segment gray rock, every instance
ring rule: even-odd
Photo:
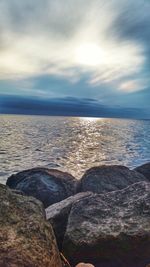
[[[76,264],[79,262],[90,262],[97,267],[145,267],[150,261],[150,183],[140,182],[141,183],[134,184],[122,190],[116,191],[101,195],[95,194],[80,200],[73,205],[70,214],[63,244],[63,254],[69,259],[72,264]]]
[[[0,185],[0,249],[0,267],[55,267],[62,267],[60,258],[53,231],[51,226],[45,219],[45,214],[44,209],[42,203],[35,199],[31,197],[22,196],[14,193],[4,185]]]
[[[150,162],[148,163],[147,163],[136,168],[134,170],[140,173],[146,177],[149,181],[150,183]]]
[[[83,192],[85,193],[80,193],[70,197],[58,203],[56,203],[47,208],[46,209],[46,217],[47,219],[51,224],[55,233],[56,238],[59,249],[61,250],[65,232],[66,230],[68,219],[68,218],[72,205],[79,200],[91,195],[93,193],[87,192]]]
[[[38,199],[43,202],[45,208],[49,206],[54,203],[58,202],[70,196],[75,194],[76,188],[76,179],[71,175],[67,173],[52,169],[40,168],[36,168],[24,171],[23,171],[9,177],[7,181],[7,185],[12,189],[14,189],[22,191],[25,195],[32,196]]]
[[[123,189],[123,188],[127,187],[132,184],[142,181],[148,181],[148,179],[144,176],[136,171],[130,170],[126,167],[117,165],[111,166],[107,166],[103,165],[105,166],[94,167],[86,171],[85,173],[79,182],[77,191],[79,192],[86,191],[91,191],[95,193],[102,193],[114,191]]]

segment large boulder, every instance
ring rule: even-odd
[[[150,162],[148,163],[147,163],[136,168],[134,170],[142,174],[143,175],[150,181]]]
[[[100,195],[94,194],[86,198],[84,198],[73,204],[70,214],[63,244],[63,254],[69,259],[72,264],[76,264],[79,262],[90,262],[98,267],[144,267],[150,262],[150,183],[140,182],[121,190]]]
[[[35,169],[26,170],[18,173],[9,177],[7,181],[7,185],[12,189],[20,190],[20,191],[24,192],[25,195],[32,196],[38,199],[43,203],[45,208],[49,206],[54,203],[58,202],[74,194],[76,190],[76,179],[71,175],[67,173],[59,171],[60,170],[41,168],[33,168]]]
[[[62,266],[53,231],[51,226],[45,219],[45,214],[44,209],[42,203],[35,199],[31,197],[22,196],[14,193],[4,185],[0,185],[0,267],[55,267],[62,267]]]
[[[79,200],[87,197],[91,195],[93,193],[87,192],[83,192],[70,197],[58,203],[56,203],[45,209],[47,219],[51,224],[55,233],[56,238],[59,249],[61,250],[65,232],[66,230],[68,219],[68,218],[72,205]]]
[[[86,171],[85,173],[79,182],[77,191],[79,192],[86,191],[91,191],[95,193],[103,193],[113,191],[120,190],[132,184],[142,181],[149,181],[146,177],[139,173],[133,170],[129,170],[127,167],[123,166],[115,165],[111,166],[107,166],[103,165],[105,166],[94,167]]]

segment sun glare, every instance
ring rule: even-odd
[[[93,43],[84,43],[86,44],[81,44],[81,45],[77,47],[75,55],[76,62],[79,64],[89,66],[96,66],[100,64],[102,60],[103,56],[103,52],[99,46]]]
[[[81,122],[82,121],[93,122],[101,120],[103,120],[103,118],[93,117],[80,117]]]

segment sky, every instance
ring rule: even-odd
[[[0,0],[0,113],[18,113],[64,115],[72,115],[116,117],[133,117],[150,119],[150,106],[149,102],[150,96],[150,0],[144,0],[58,0]]]

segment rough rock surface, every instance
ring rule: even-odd
[[[73,205],[70,214],[63,244],[63,254],[69,259],[72,264],[76,264],[79,262],[89,262],[93,264],[97,267],[145,267],[150,261],[150,183],[140,182],[141,183],[134,184],[122,190],[116,191],[101,195],[95,194],[80,200]]]
[[[68,219],[68,218],[72,205],[79,200],[91,195],[93,193],[87,192],[83,192],[70,197],[58,203],[56,203],[52,205],[45,210],[46,212],[46,217],[47,219],[51,224],[55,233],[55,234],[60,251],[61,250],[65,232],[66,230]]]
[[[12,189],[14,189],[22,191],[25,195],[32,196],[38,199],[43,202],[45,208],[49,206],[54,203],[58,202],[74,194],[76,190],[76,179],[71,175],[67,173],[62,172],[58,170],[42,168],[36,168],[24,171],[23,171],[9,177],[7,181],[7,185]]]
[[[55,267],[62,267],[61,262],[54,235],[51,225],[45,220],[45,214],[43,206],[39,201],[31,197],[27,197],[19,195],[14,193],[4,185],[0,185],[0,267]]]
[[[149,181],[150,183],[150,162],[148,163],[147,163],[136,168],[134,170],[140,173],[146,177]]]
[[[107,166],[103,165],[105,166],[94,167],[86,171],[85,173],[79,182],[77,191],[79,192],[86,191],[91,191],[95,193],[103,193],[113,191],[120,190],[132,184],[142,181],[148,181],[145,176],[135,171],[130,170],[126,167],[117,165],[111,166]]]

